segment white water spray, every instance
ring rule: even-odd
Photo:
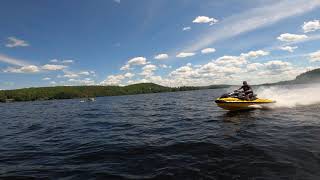
[[[307,85],[297,85],[279,86],[265,87],[261,87],[256,90],[256,94],[257,93],[259,98],[264,98],[271,99],[277,101],[273,106],[274,107],[286,107],[291,108],[297,106],[309,105],[316,104],[320,103],[320,84],[309,84]]]

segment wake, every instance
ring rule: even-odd
[[[272,107],[286,107],[290,108],[294,107],[299,106],[311,105],[320,103],[320,94],[319,96],[320,88],[320,84],[306,84],[304,85],[294,85],[282,86],[264,87],[260,87],[256,90],[256,94],[257,92],[259,98],[264,98],[271,99],[277,101],[276,103],[271,106]]]

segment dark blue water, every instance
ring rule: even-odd
[[[221,94],[221,90],[204,90],[197,91],[97,98],[97,102],[81,103],[77,100],[65,100],[0,104],[0,179],[10,178],[63,179],[237,179],[320,179],[320,105],[315,105],[292,108],[286,108],[229,113],[216,107],[212,99]]]

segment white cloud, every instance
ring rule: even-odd
[[[104,85],[117,85],[121,84],[122,80],[126,78],[125,77],[124,75],[112,75],[108,76],[106,80],[103,81],[99,84]]]
[[[35,73],[40,71],[40,70],[37,66],[33,65],[26,65],[28,66],[17,67],[13,68],[15,67],[10,67],[4,70],[4,72],[11,73]]]
[[[165,64],[161,64],[158,66],[165,69],[169,68],[173,68],[172,67]]]
[[[66,73],[61,77],[70,78],[78,78],[79,76],[79,74],[72,72],[67,71],[63,72]],[[61,76],[58,76],[59,79]]]
[[[66,68],[67,68],[67,66],[61,65],[45,64],[47,65],[43,65],[42,68],[44,70],[53,71],[62,70]]]
[[[201,52],[202,54],[206,54],[213,53],[217,50],[214,48],[204,48],[206,49],[202,49]]]
[[[62,63],[67,64],[74,63],[74,60],[63,60]]]
[[[64,74],[63,77],[68,78],[76,78],[80,76],[77,74],[73,74],[69,73],[71,74]]]
[[[60,61],[56,59],[53,59],[49,61],[52,63],[58,63]]]
[[[310,62],[320,62],[320,50],[309,54],[310,60]]]
[[[169,58],[168,54],[159,54],[155,56],[154,59],[161,60]]]
[[[214,62],[219,65],[230,66],[240,66],[247,63],[247,61],[244,57],[238,56],[224,56],[220,57]]]
[[[84,71],[76,72],[68,71],[64,70],[63,73],[64,71],[64,75],[61,76],[61,75],[56,76],[59,78],[69,78],[73,79],[78,78],[81,76],[90,76],[95,77],[96,75],[94,71]]]
[[[196,17],[193,21],[193,23],[210,23],[210,25],[212,25],[218,22],[218,20],[214,18],[212,18],[205,16],[200,16]]]
[[[320,30],[320,20],[314,20],[312,21],[304,22],[304,26],[303,24],[302,28],[304,31],[306,33],[318,30]]]
[[[69,79],[68,81],[74,84],[81,85],[94,85],[95,83],[95,81],[90,79],[91,78],[87,78],[83,79]]]
[[[57,84],[55,81],[52,81],[49,83],[53,85]]]
[[[137,57],[130,59],[128,62],[129,65],[143,65],[147,64],[146,58],[144,57]]]
[[[250,63],[252,64],[248,64],[246,68],[248,69],[246,70],[250,72],[259,70],[260,67],[261,69],[264,65],[260,63]]]
[[[285,51],[292,52],[290,53],[294,52],[294,50],[298,48],[297,46],[283,46],[278,48]]]
[[[28,63],[23,60],[22,60],[15,58],[10,57],[2,54],[0,54],[0,62],[2,62],[14,65],[21,66],[26,66],[31,64]]]
[[[120,68],[120,70],[124,71],[129,70],[132,68],[130,67],[135,65],[139,66],[144,65],[148,63],[146,58],[144,57],[135,57],[129,60],[128,61],[125,65]]]
[[[130,65],[128,64],[125,65],[120,68],[120,70],[125,71],[130,69]]]
[[[256,50],[258,51],[251,51],[247,53],[241,53],[241,57],[242,56],[246,58],[256,58],[262,56],[266,56],[270,54],[269,52],[261,50]]]
[[[284,1],[271,1],[272,3],[267,4],[265,3],[258,7],[251,9],[243,11],[245,13],[236,14],[226,18],[222,21],[213,29],[209,32],[202,35],[195,40],[195,39],[190,40],[189,46],[185,47],[183,51],[196,51],[211,45],[219,41],[239,35],[243,33],[247,32],[273,24],[290,17],[306,13],[320,6],[320,0],[310,0],[306,1],[302,0],[296,0],[294,1],[286,0]]]
[[[275,61],[271,61],[264,63],[264,64],[266,68],[275,72],[284,71],[284,70],[288,70],[289,67],[290,69],[291,63],[287,62],[285,62],[278,60],[273,60]]]
[[[90,74],[90,72],[86,71],[82,71],[77,74],[82,75],[84,75],[89,76]]]
[[[141,69],[143,70],[140,74],[140,75],[147,76],[152,76],[155,70],[157,70],[157,66],[156,66],[152,64],[149,64],[145,66]]]
[[[186,31],[190,31],[191,29],[191,27],[183,27],[183,29],[181,30]]]
[[[5,46],[10,48],[17,47],[26,47],[30,45],[25,41],[20,39],[19,39],[15,37],[8,37],[8,42]]]
[[[47,81],[52,79],[48,77],[47,77],[46,77],[41,80]]]
[[[190,57],[195,55],[195,53],[189,52],[183,52],[179,53],[176,57],[181,58]]]
[[[121,0],[114,0],[114,2],[119,3],[121,3]]]
[[[124,77],[129,78],[129,79],[135,76],[133,73],[127,72],[129,73],[124,74]]]
[[[285,33],[283,34],[282,34],[278,37],[277,38],[278,40],[286,42],[290,42],[301,41],[306,39],[309,37],[306,35],[301,35],[295,34]]]

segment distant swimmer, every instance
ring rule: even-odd
[[[252,89],[251,86],[248,85],[247,81],[243,81],[243,86],[238,89],[239,90],[241,90],[242,89],[245,94],[245,99],[248,101],[250,101],[254,94]]]

